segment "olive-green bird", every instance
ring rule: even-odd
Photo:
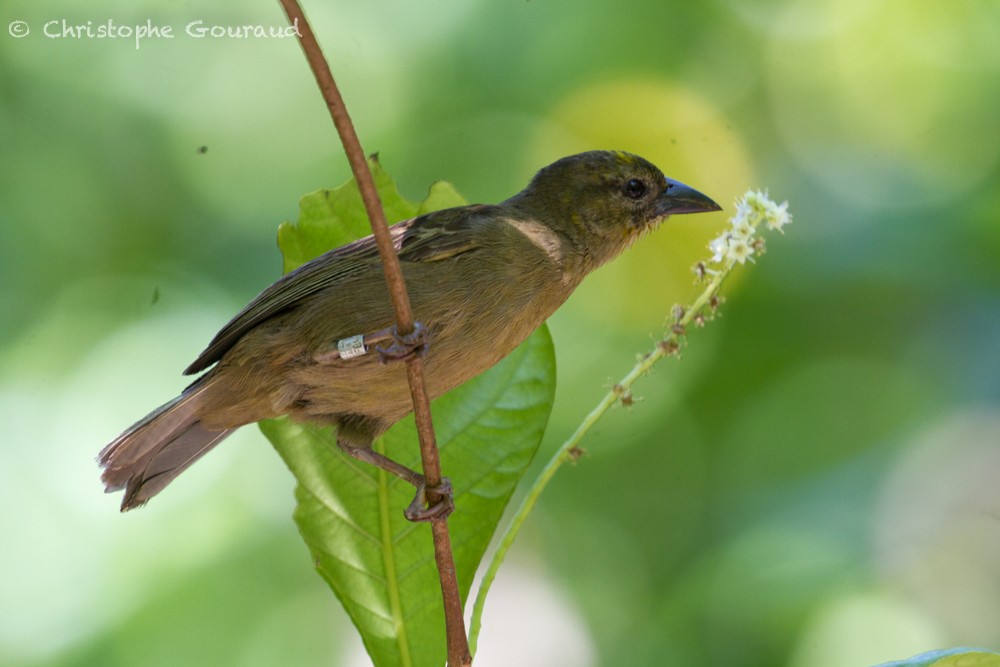
[[[471,205],[433,212],[391,226],[391,235],[400,260],[415,319],[422,323],[422,337],[405,342],[392,335],[394,316],[376,246],[371,236],[332,250],[278,279],[230,321],[184,373],[191,374],[209,369],[174,400],[153,411],[106,446],[98,456],[107,492],[125,489],[122,512],[142,505],[239,426],[286,414],[298,420],[336,427],[338,444],[349,455],[383,468],[415,485],[419,494],[405,514],[416,521],[435,517],[436,509],[423,507],[423,476],[373,451],[372,441],[412,410],[405,365],[391,361],[411,353],[423,354],[427,390],[433,399],[491,367],[523,341],[566,300],[587,274],[616,256],[670,215],[714,211],[721,208],[705,195],[668,178],[644,158],[622,152],[593,151],[567,157],[541,169],[525,190],[497,205]]]

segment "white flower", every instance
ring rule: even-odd
[[[766,224],[768,228],[783,232],[783,228],[793,220],[788,210],[788,201],[778,204],[769,198],[767,191],[749,190],[735,202],[735,214],[729,219],[730,228],[711,241],[708,246],[712,256],[709,262],[722,265],[718,271],[712,271],[700,263],[696,271],[699,277],[728,272],[736,263],[745,264],[747,260],[754,262],[754,255],[762,255],[764,251],[764,239],[756,235],[760,224]]]
[[[709,243],[709,249],[713,254],[711,261],[718,263],[722,261],[729,251],[729,233],[724,233]]]
[[[750,243],[745,239],[739,238],[734,238],[729,241],[726,257],[731,261],[743,264],[749,259],[752,261],[751,255],[754,253],[754,249]]]
[[[731,234],[733,238],[745,240],[749,241],[754,234],[755,229],[748,216],[742,216],[738,214],[730,220],[732,229]]]
[[[768,200],[765,215],[766,224],[769,229],[776,230],[783,233],[783,227],[792,222],[792,217],[788,210],[788,202],[784,201],[779,205],[772,201]]]
[[[750,190],[744,196],[744,200],[746,204],[755,215],[755,217],[762,218],[766,215],[768,204],[772,203],[769,198],[766,191],[762,192],[759,190]]]
[[[740,219],[750,220],[753,216],[753,209],[747,200],[751,193],[749,190],[744,196],[738,199],[735,204],[736,210],[734,216],[729,220],[734,224]]]

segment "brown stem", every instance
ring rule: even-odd
[[[279,0],[291,24],[297,25],[300,44],[310,65],[339,135],[366,209],[377,245],[394,309],[398,334],[405,335],[414,331],[414,322],[400,264],[389,233],[388,226],[365,155],[341,95],[312,30],[297,0]],[[444,603],[449,665],[455,667],[471,665],[453,556],[446,517],[432,521],[432,532]],[[440,486],[442,477],[423,371],[422,358],[414,354],[407,362],[408,376],[420,444],[423,472],[428,488]],[[441,499],[429,491],[428,502],[433,505]]]

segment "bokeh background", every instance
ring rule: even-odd
[[[434,179],[450,179],[470,201],[495,202],[519,190],[537,168],[567,153],[596,148],[634,150],[727,206],[749,186],[789,200],[796,222],[727,286],[723,316],[692,334],[680,360],[666,360],[636,387],[636,405],[614,411],[585,444],[589,456],[559,474],[512,553],[487,608],[479,664],[855,667],[955,645],[1000,646],[1000,4],[967,0],[714,0],[702,3],[662,2],[339,0],[305,3],[368,150],[377,151],[409,197],[420,198]],[[256,428],[241,431],[142,511],[118,515],[118,497],[102,495],[93,456],[117,432],[186,385],[179,373],[230,316],[280,273],[275,227],[296,214],[299,195],[347,180],[346,162],[297,43],[278,39],[196,39],[184,33],[186,24],[282,26],[278,3],[6,0],[0,12],[0,360],[0,663],[7,665],[365,665],[352,629],[312,566],[291,521],[293,479]],[[538,465],[664,328],[670,307],[695,295],[690,269],[726,222],[722,213],[673,220],[587,283],[551,321],[560,364],[557,405]],[[172,25],[174,39],[56,38],[64,18],[68,24]],[[26,21],[31,34],[15,39],[14,20]]]

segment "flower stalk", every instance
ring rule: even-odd
[[[671,309],[670,325],[664,337],[649,351],[642,355],[632,369],[616,383],[584,418],[572,435],[562,443],[528,490],[501,539],[483,575],[472,610],[469,643],[471,655],[475,655],[486,597],[499,569],[522,526],[548,484],[564,463],[577,460],[583,452],[579,445],[590,430],[612,406],[619,402],[626,406],[633,403],[632,385],[664,357],[678,355],[691,324],[700,327],[713,318],[723,301],[720,291],[725,280],[737,265],[743,265],[764,253],[764,239],[756,234],[761,225],[781,233],[792,220],[787,201],[779,204],[771,200],[765,191],[749,190],[736,203],[736,211],[729,221],[729,227],[708,244],[713,256],[693,266],[697,283],[704,284],[704,288],[689,306],[676,305]]]

